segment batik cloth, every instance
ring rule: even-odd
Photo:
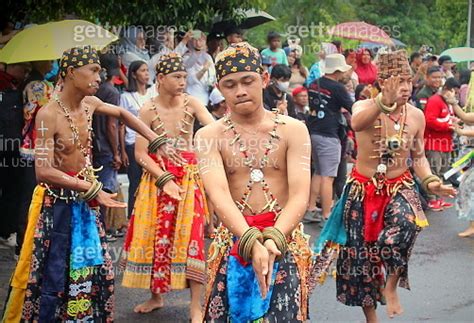
[[[29,220],[22,249],[18,263],[12,277],[10,290],[3,319],[7,322],[68,322],[77,321],[112,322],[114,302],[114,276],[112,260],[108,253],[104,230],[97,206],[77,199],[66,201],[53,196],[72,197],[71,191],[54,189],[48,190],[41,186],[37,186],[34,192],[28,216]]]
[[[153,293],[165,293],[171,290],[188,288],[188,279],[205,284],[204,228],[204,222],[208,215],[208,210],[202,181],[199,175],[196,158],[194,152],[183,152],[182,156],[188,163],[183,166],[177,166],[164,158],[165,169],[176,176],[176,182],[185,192],[181,201],[174,200],[155,186],[156,178],[146,171],[143,173],[136,197],[136,201],[125,240],[125,268],[122,286],[134,288],[150,288]]]
[[[262,301],[252,265],[250,264],[242,265],[234,251],[237,241],[226,227],[221,225],[217,230],[216,236],[209,249],[207,290],[206,288],[205,322],[258,322],[265,320],[272,322],[300,322],[308,320],[308,307],[310,278],[309,274],[312,262],[312,253],[308,244],[309,236],[303,233],[303,228],[302,224],[287,237],[288,250],[280,261],[275,262],[274,271],[271,287],[266,299]],[[260,229],[271,226],[275,223],[275,212],[268,212],[261,214],[245,217],[247,223]]]
[[[344,190],[344,194],[337,203],[321,233],[319,240],[315,243],[316,261],[312,274],[319,283],[323,281],[333,260],[337,260],[336,282],[337,288],[337,299],[344,304],[351,306],[377,306],[377,302],[384,304],[382,292],[388,274],[394,273],[400,275],[399,286],[409,289],[408,274],[408,262],[416,237],[423,227],[429,225],[422,209],[418,194],[411,182],[405,179],[412,176],[407,172],[394,179],[390,179],[382,189],[389,193],[389,198],[384,207],[384,212],[375,214],[373,218],[367,217],[365,213],[367,209],[366,204],[374,200],[375,191],[369,194],[367,188],[373,180],[365,177],[354,170]],[[382,226],[375,241],[369,241],[365,240],[366,221],[370,220],[378,223],[378,216],[382,216]]]

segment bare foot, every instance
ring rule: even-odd
[[[470,225],[472,226],[470,226],[464,231],[458,234],[459,237],[469,237],[473,235],[474,235],[474,226]]]
[[[153,295],[150,299],[143,303],[138,305],[134,308],[134,312],[137,313],[149,313],[164,306],[164,301],[161,295],[157,296]]]
[[[190,312],[191,322],[194,323],[201,323],[203,322],[203,318],[202,307],[199,303],[198,305],[191,305]]]
[[[386,310],[389,317],[389,318],[393,318],[398,315],[400,315],[403,313],[403,309],[401,306],[397,292],[396,287],[394,288],[385,288],[384,292],[387,304]]]

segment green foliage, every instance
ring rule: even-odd
[[[265,8],[262,0],[172,0],[143,0],[139,1],[121,0],[110,0],[106,1],[94,0],[8,0],[1,6],[7,11],[9,20],[42,23],[55,20],[60,20],[69,15],[82,19],[97,23],[116,25],[138,24],[147,25],[154,25],[195,26],[201,28],[205,28],[211,25],[215,17],[221,17],[225,19],[238,18],[235,9]]]

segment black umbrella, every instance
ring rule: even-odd
[[[264,11],[257,11],[253,9],[249,9],[244,11],[240,10],[240,13],[243,17],[239,24],[238,22],[231,20],[222,20],[214,23],[212,27],[211,32],[223,32],[231,28],[244,29],[250,29],[270,21],[276,20],[274,17]]]

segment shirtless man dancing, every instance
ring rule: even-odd
[[[107,249],[104,227],[100,219],[99,205],[110,207],[126,207],[125,203],[114,200],[115,194],[105,193],[95,174],[96,170],[92,166],[92,114],[97,113],[117,118],[152,142],[152,151],[156,151],[158,136],[137,118],[122,108],[104,103],[94,96],[99,87],[101,66],[95,49],[84,47],[65,51],[60,62],[60,76],[63,88],[49,103],[40,109],[36,117],[35,167],[38,184],[33,195],[28,218],[28,225],[20,258],[12,278],[10,291],[3,320],[7,322],[32,321],[48,322],[57,321],[83,321],[108,322],[113,320],[114,300],[114,275],[112,261]],[[178,158],[174,150],[172,158]]]
[[[310,139],[306,128],[299,120],[269,112],[263,108],[262,90],[269,81],[268,73],[263,73],[259,51],[244,42],[231,45],[216,57],[217,84],[230,109],[230,114],[222,119],[199,130],[196,136],[201,171],[206,191],[222,223],[210,248],[206,303],[204,317],[205,322],[245,322],[263,319],[273,322],[303,321],[308,319],[308,274],[310,270],[311,254],[307,240],[299,224],[307,206],[310,181]],[[288,301],[287,306],[280,306],[281,300]]]
[[[420,110],[408,103],[412,88],[412,80],[409,64],[404,50],[380,55],[378,63],[379,81],[383,91],[377,98],[358,102],[353,106],[352,127],[356,133],[356,141],[360,142],[357,162],[342,196],[335,207],[317,242],[315,252],[320,253],[315,268],[327,267],[331,259],[339,251],[337,263],[337,300],[349,306],[362,306],[367,322],[377,322],[376,310],[377,302],[384,304],[384,295],[387,305],[387,314],[391,318],[403,312],[397,293],[397,284],[408,289],[408,260],[417,235],[421,228],[428,225],[421,206],[410,167],[421,180],[425,189],[431,193],[443,196],[453,196],[456,192],[452,187],[443,185],[441,180],[432,174],[424,152],[424,142],[423,137],[425,125],[424,115]]]

